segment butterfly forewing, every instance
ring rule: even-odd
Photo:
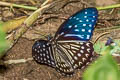
[[[67,40],[67,41],[70,40],[85,41],[86,41],[90,40],[93,33],[94,27],[96,23],[98,15],[98,12],[96,8],[87,8],[85,9],[84,9],[78,12],[66,20],[60,27],[56,33],[55,38],[58,38],[56,39],[64,41]]]

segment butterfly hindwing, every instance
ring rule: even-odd
[[[67,19],[60,27],[56,33],[55,37],[59,36],[58,35],[60,36],[56,39],[64,41],[67,40],[71,40],[82,41],[86,41],[90,40],[93,33],[94,27],[96,23],[98,15],[98,12],[96,8],[86,8],[84,9],[83,9],[78,12],[72,16]]]
[[[67,42],[65,43],[59,43],[60,48],[62,49],[65,54],[66,52],[66,55],[71,63],[71,64],[74,70],[75,69],[80,69],[84,66],[90,62],[90,60],[93,56],[94,51],[93,44],[90,42]]]
[[[64,51],[62,49],[58,48],[58,45],[55,51],[55,56],[56,66],[56,70],[62,74],[63,75],[68,75],[69,76],[73,74],[74,72],[74,70],[71,63],[70,62],[68,57]]]
[[[35,42],[32,48],[32,55],[34,59],[37,63],[45,64],[51,66],[51,67],[55,67],[55,61],[53,57],[53,53],[51,44],[47,43],[49,42],[45,40],[39,40]]]

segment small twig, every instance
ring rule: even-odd
[[[107,28],[95,29],[95,31],[100,31],[107,30],[116,29],[120,29],[120,26],[115,26]]]
[[[29,61],[32,61],[33,59],[34,58],[29,58],[27,59],[23,59],[13,60],[3,61],[2,64],[9,65],[10,64],[14,64],[25,63]]]
[[[120,4],[114,4],[116,5],[112,5],[103,7],[97,7],[98,10],[104,10],[109,9],[116,8],[120,7]]]
[[[110,34],[110,32],[107,32],[103,33],[99,36],[97,37],[93,44],[95,44],[101,37],[105,35]]]
[[[52,78],[50,73],[48,71],[49,79],[51,80]]]
[[[13,7],[26,9],[31,10],[37,10],[39,8],[35,7],[27,6],[21,5],[10,3],[0,1],[0,6],[6,6],[11,7],[12,6]]]
[[[42,7],[46,5],[51,3],[52,2],[54,1],[52,0],[47,0],[40,6]]]

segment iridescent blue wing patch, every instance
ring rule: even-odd
[[[55,38],[56,36],[60,42],[60,40],[66,41],[65,40],[69,41],[67,40],[73,40],[77,41],[75,40],[82,41],[87,41],[91,39],[93,33],[94,27],[96,23],[98,16],[98,12],[96,8],[87,8],[83,9],[67,19],[60,27],[56,33]],[[57,37],[58,35],[60,37]]]

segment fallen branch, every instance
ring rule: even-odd
[[[26,6],[17,4],[9,3],[0,1],[0,6],[5,6],[12,7],[21,8],[29,10],[37,10],[37,7]]]

